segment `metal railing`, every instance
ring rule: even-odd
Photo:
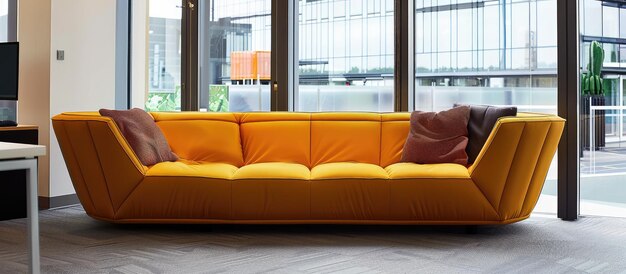
[[[590,173],[596,173],[595,166],[596,159],[595,156],[595,140],[596,135],[595,132],[595,119],[596,111],[619,111],[621,115],[618,115],[618,130],[620,143],[623,139],[624,125],[623,126],[624,111],[626,111],[626,106],[594,106],[592,101],[590,99],[590,116],[589,123],[590,157]]]

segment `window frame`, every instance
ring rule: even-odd
[[[14,42],[18,41],[18,34],[17,36],[18,30],[18,0],[8,0],[8,4],[7,27],[7,42]]]

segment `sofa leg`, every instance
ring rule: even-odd
[[[465,228],[465,233],[468,234],[477,234],[478,232],[478,226],[476,225],[466,225]]]

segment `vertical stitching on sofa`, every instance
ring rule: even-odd
[[[230,194],[229,209],[228,218],[232,220],[233,218],[233,185],[235,182],[234,178],[233,180],[230,180],[229,186],[230,190]]]
[[[382,114],[379,114],[379,160],[378,165],[381,166],[382,166],[382,142],[383,144],[382,135],[383,135],[382,132],[383,123],[382,118]]]
[[[309,161],[308,165],[310,170],[311,171],[313,167],[312,144],[313,146],[312,137],[312,115],[313,117],[312,113],[309,113]]]
[[[240,146],[242,158],[242,166],[245,166],[247,163],[246,155],[244,147],[244,142],[242,126],[242,122],[243,114],[242,116],[237,123],[238,124],[240,140]]]
[[[112,132],[114,136],[115,140],[119,142],[118,138],[113,131],[116,130],[116,131],[121,134],[119,135],[124,142],[126,142],[126,144],[130,149],[130,145],[128,141],[125,136],[121,133],[121,131],[117,125],[116,121],[115,123],[110,117],[110,122],[106,122],[108,127]],[[145,174],[145,168],[141,168],[135,164],[135,162],[131,159],[130,159],[132,164],[135,166],[140,173]],[[134,157],[138,160],[141,165],[143,165],[139,159],[135,151],[131,148],[130,151]],[[122,150],[126,153],[127,153],[125,149],[123,147]]]
[[[470,176],[470,179],[474,185],[477,190],[482,194],[484,200],[490,205],[492,209],[495,213],[499,220],[500,216],[500,215],[498,211],[495,207],[487,197],[487,196],[479,186],[474,181]]]
[[[309,133],[309,151],[310,149],[309,158],[309,210],[309,218],[312,218],[312,201],[313,197],[312,192],[312,186],[313,182],[312,177],[313,162],[312,149],[313,143],[312,136],[312,132],[313,114],[309,112],[309,128],[310,126]]]
[[[122,202],[118,208],[117,212],[115,212],[115,218],[117,218],[117,215],[121,208],[125,207],[125,206],[130,199],[130,198],[143,183],[145,179],[145,177],[143,177],[137,185],[133,188]]]
[[[540,154],[536,162],[535,163],[535,167],[531,176],[530,181],[526,190],[526,193],[521,205],[520,214],[522,213],[523,208],[527,201],[529,193],[528,191],[532,183],[534,178],[537,171],[537,167],[539,166],[539,160],[544,153],[545,146],[548,139],[548,137],[552,131],[553,127],[553,122],[550,122],[544,138],[540,152]],[[547,172],[546,175],[543,181],[545,186],[545,181],[547,177]],[[542,188],[543,190],[543,185]]]
[[[232,220],[234,219],[233,216],[233,184],[237,181],[234,179],[234,175],[238,172],[237,171],[246,165],[246,158],[244,152],[243,130],[242,129],[242,121],[244,117],[244,113],[240,115],[238,121],[240,140],[240,145],[242,153],[242,162],[243,160],[242,166],[238,168],[238,170],[234,172],[231,178],[232,178],[229,182],[230,193],[229,206],[228,218]]]
[[[73,145],[72,142],[69,137],[70,136],[68,132],[67,131],[67,126],[65,125],[68,121],[63,121],[63,131],[64,131],[73,155],[77,165],[78,165],[78,170],[82,179],[84,185],[94,210],[98,211],[94,201],[92,197],[93,196],[90,191],[85,179],[85,177],[83,174],[81,166],[77,156]]]
[[[122,207],[129,199],[139,187],[143,182],[145,177],[145,172],[147,172],[148,171],[144,169],[145,171],[141,172],[143,171],[138,170],[142,175],[142,177],[140,181],[133,187],[122,201],[116,212],[114,212],[114,216],[117,217],[117,214]],[[119,132],[121,132],[119,128],[116,123],[106,122],[108,127],[111,131],[116,130]],[[124,136],[120,134],[120,137],[121,135],[123,141],[128,145],[128,141]],[[132,148],[131,151],[136,158],[138,159],[138,157]],[[115,135],[116,134],[113,134],[117,141],[120,146],[119,141]],[[107,184],[107,189],[108,187],[108,182]],[[133,162],[132,159],[131,162]],[[134,162],[133,165],[135,165]]]
[[[478,164],[473,168],[472,172],[468,172],[472,182],[474,185],[479,191],[487,202],[492,208],[496,214],[499,219],[499,213],[494,206],[480,186],[475,182],[473,177],[472,176],[472,175],[478,168],[481,162],[479,159],[482,159],[484,152],[482,152],[482,150],[487,151],[488,151],[492,144],[494,139],[491,139],[489,143],[485,144],[482,149],[481,152],[474,162],[474,164]],[[497,135],[497,134],[502,126],[502,124],[500,124],[496,123],[496,125],[492,131],[493,132],[489,135]]]
[[[95,146],[94,136],[91,130],[91,127],[89,122],[87,122],[87,127],[89,134],[91,137],[91,142],[93,147],[96,152],[99,164],[100,170],[101,170],[104,182],[107,189],[109,201],[110,201],[114,216],[116,215],[117,211],[113,203],[111,196],[111,192],[109,186],[109,182],[108,182],[103,168],[99,150],[98,149],[96,145]]]
[[[470,176],[470,179],[474,185],[474,186],[482,196],[483,200],[489,205],[492,210],[492,211],[498,219],[499,221],[500,217],[500,213],[499,212],[490,201],[480,187],[479,188]]]
[[[388,198],[387,203],[387,211],[386,215],[388,219],[391,219],[391,178],[389,172],[383,167],[382,166],[382,155],[383,133],[383,114],[379,114],[380,123],[379,130],[380,135],[379,140],[379,166],[384,169],[387,174],[387,181],[386,179],[387,187],[387,194]]]
[[[510,174],[514,164],[515,164],[519,154],[519,146],[526,131],[526,127],[527,123],[524,123],[520,136],[515,147],[515,152],[512,160],[511,163],[508,168],[506,177],[504,181],[504,186],[500,195],[500,198],[498,202],[497,211],[500,212],[502,201],[503,196],[509,184],[509,180]]]
[[[530,187],[531,182],[535,172],[538,165],[538,162],[543,152],[543,149],[545,145],[545,141],[547,137],[549,132],[550,132],[551,124],[550,124],[547,131],[543,138],[543,142],[541,143],[541,147],[539,151],[539,155],[537,157],[536,161],[534,161],[535,165],[535,167],[534,167],[527,186],[526,189],[525,196],[523,201],[519,208],[521,213],[522,208],[528,194],[528,190]],[[503,190],[498,208],[499,210],[502,202],[502,198],[507,189],[507,186],[510,184],[505,184],[505,188]],[[507,175],[507,179],[508,181],[508,177]],[[522,140],[522,138],[519,139]]]

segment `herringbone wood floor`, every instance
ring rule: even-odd
[[[173,225],[113,225],[94,220],[85,215],[80,206],[41,212],[42,269],[44,273],[309,273],[506,273],[560,273],[568,272],[626,273],[626,219],[593,217],[583,218],[575,222],[564,222],[550,216],[534,216],[528,220],[508,226],[480,228],[476,234],[466,234],[463,227],[365,226],[237,226]],[[0,273],[20,273],[26,271],[25,220],[0,222]]]

